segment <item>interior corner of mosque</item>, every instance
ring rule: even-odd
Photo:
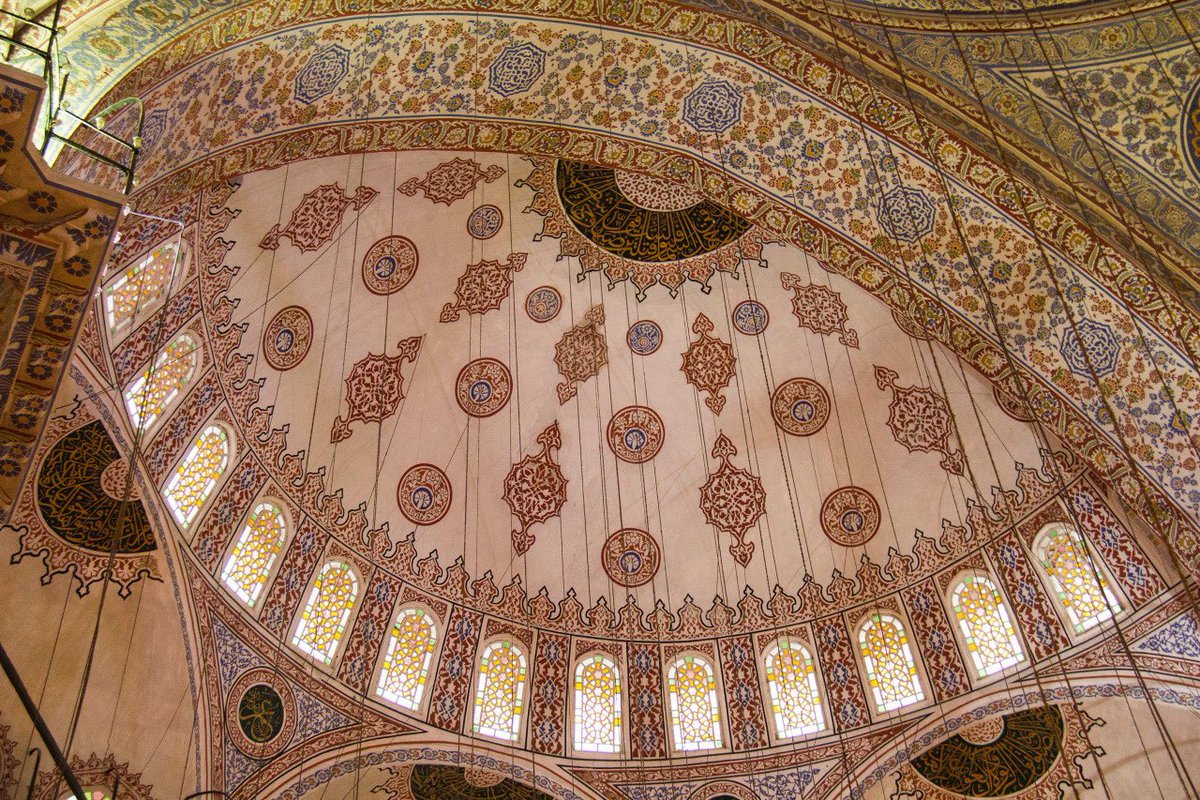
[[[1200,0],[31,0],[0,8],[0,603],[0,800],[336,800],[711,800],[1200,799]]]

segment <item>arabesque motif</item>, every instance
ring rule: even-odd
[[[435,203],[441,203],[448,206],[470,194],[481,180],[489,184],[504,175],[505,170],[497,165],[491,165],[484,169],[473,159],[454,158],[450,161],[442,163],[430,170],[423,179],[411,178],[398,187],[398,191],[408,196],[414,196],[420,189],[426,198]]]
[[[736,358],[730,344],[711,335],[715,325],[701,312],[692,323],[692,331],[698,335],[683,355],[681,370],[685,373],[688,382],[696,386],[698,391],[706,392],[705,404],[716,414],[720,414],[727,399],[720,393],[729,383],[735,373]]]
[[[598,305],[587,312],[579,323],[566,333],[556,345],[554,361],[564,380],[557,385],[556,389],[560,405],[576,395],[579,384],[598,374],[601,367],[608,363],[607,342],[600,329],[605,319],[604,306]]]
[[[700,507],[709,523],[735,539],[728,549],[740,566],[745,567],[749,564],[755,548],[754,543],[745,541],[746,533],[765,512],[765,491],[759,478],[747,471],[732,465],[729,460],[737,453],[737,449],[726,435],[721,432],[712,448],[712,456],[722,463],[701,488]]]
[[[914,386],[902,387],[897,384],[898,373],[885,367],[875,366],[875,377],[879,389],[892,389],[893,398],[889,408],[890,415],[887,423],[897,442],[905,446],[909,452],[939,452],[942,456],[940,466],[950,473],[961,476],[965,469],[965,458],[963,452],[951,445],[950,438],[954,433],[954,421],[949,405],[943,397],[927,387]]]
[[[490,310],[497,309],[508,296],[513,280],[512,273],[521,271],[527,260],[527,253],[511,253],[504,263],[493,260],[484,260],[476,264],[469,264],[457,284],[455,291],[456,302],[444,304],[440,317],[441,322],[446,323],[459,320],[461,310],[472,314],[483,314]]]
[[[398,343],[399,353],[395,356],[369,354],[355,364],[345,381],[347,389],[346,400],[349,409],[345,417],[340,416],[335,419],[331,431],[331,443],[343,441],[351,435],[350,424],[355,421],[368,422],[380,422],[395,413],[399,403],[405,396],[402,366],[404,362],[415,362],[420,350],[423,337],[410,337]]]
[[[858,336],[856,331],[848,327],[849,317],[846,305],[838,293],[827,287],[817,284],[805,283],[799,276],[788,273],[780,273],[783,288],[792,289],[794,293],[792,301],[793,312],[799,322],[800,326],[822,335],[837,333],[840,342],[845,346],[859,348]]]
[[[269,250],[277,250],[281,239],[286,237],[302,252],[312,252],[331,241],[348,207],[360,212],[378,193],[375,189],[360,184],[353,195],[345,196],[342,187],[337,183],[322,185],[304,195],[300,204],[295,208],[287,225],[281,229],[278,224],[274,225],[261,241],[258,247]]]
[[[524,555],[535,541],[535,537],[528,531],[530,524],[543,522],[558,515],[566,498],[567,481],[550,451],[561,448],[561,438],[557,421],[545,429],[535,440],[543,447],[538,454],[525,457],[511,468],[504,482],[504,498],[520,525],[512,531],[513,546],[517,555]]]

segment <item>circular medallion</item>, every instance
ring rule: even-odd
[[[799,436],[809,436],[821,430],[827,422],[830,412],[830,398],[824,388],[817,382],[806,378],[795,378],[782,383],[775,391],[772,397],[772,412],[777,425],[787,433]]]
[[[603,543],[602,560],[605,571],[613,582],[626,587],[634,587],[642,585],[650,581],[658,571],[660,560],[660,549],[653,537],[645,531],[633,528],[625,528],[614,533]]]
[[[368,290],[377,295],[389,295],[403,288],[411,280],[417,269],[419,261],[417,249],[413,242],[404,236],[392,235],[379,240],[367,251],[362,264],[362,279]]]
[[[299,364],[307,354],[312,342],[313,325],[311,317],[305,309],[299,306],[290,306],[280,311],[270,321],[263,332],[262,351],[265,359],[270,366],[277,370],[288,370]]]
[[[104,493],[109,497],[119,501],[141,499],[136,484],[132,479],[128,463],[125,459],[117,459],[109,464],[100,475],[100,485]]]
[[[627,336],[627,343],[631,350],[636,354],[644,356],[654,353],[662,343],[662,331],[658,324],[650,320],[642,320],[634,323],[629,329]]]
[[[445,473],[434,465],[422,463],[415,465],[405,472],[398,485],[397,498],[401,512],[410,521],[419,525],[432,525],[441,520],[449,509],[452,497],[452,487]]]
[[[557,289],[549,286],[535,288],[527,297],[525,305],[528,316],[536,322],[545,323],[555,318],[561,309],[562,298]]]
[[[456,384],[457,401],[461,409],[469,415],[481,418],[491,416],[503,408],[510,399],[512,387],[511,376],[507,367],[500,361],[490,358],[481,358],[470,362],[459,372]]]
[[[231,686],[226,705],[228,735],[237,748],[247,755],[258,759],[274,757],[291,742],[297,726],[296,706],[294,696],[286,680],[281,680],[274,670],[267,668],[255,668],[242,673]]]
[[[769,323],[769,314],[766,308],[762,303],[752,300],[747,300],[738,304],[733,311],[732,320],[735,327],[741,333],[752,336],[760,334],[766,329]]]
[[[469,217],[467,223],[468,232],[473,238],[481,240],[489,239],[496,235],[502,226],[503,222],[503,215],[500,209],[495,205],[487,204],[475,208]]]
[[[860,546],[870,540],[877,533],[880,523],[880,511],[876,500],[866,491],[857,487],[849,486],[837,489],[826,498],[821,508],[821,520],[823,531],[835,543],[848,547]]]
[[[648,461],[658,454],[665,438],[665,430],[662,420],[653,409],[643,406],[628,406],[618,411],[612,418],[608,426],[607,435],[609,445],[618,458],[629,463],[639,464]]]

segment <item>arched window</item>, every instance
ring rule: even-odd
[[[619,671],[615,663],[605,655],[595,654],[582,659],[575,669],[574,688],[574,745],[576,750],[585,752],[620,753],[622,740],[621,691]]]
[[[139,314],[143,313],[161,301],[166,292],[170,276],[177,259],[178,247],[175,242],[168,242],[156,248],[141,261],[128,269],[106,289],[105,294],[108,323],[111,332],[116,333],[130,324]]]
[[[680,750],[703,750],[720,748],[722,743],[719,708],[713,669],[702,657],[688,655],[676,660],[671,666],[668,677],[668,688],[673,732],[676,748]]]
[[[859,644],[869,682],[872,688],[878,711],[883,712],[892,710],[921,701],[924,697],[916,667],[903,625],[893,616],[886,614],[875,614],[866,620],[859,631]]]
[[[517,741],[519,735],[526,675],[526,659],[520,649],[510,641],[498,641],[490,644],[484,649],[480,664],[473,720],[473,732],[506,741]]]
[[[798,642],[781,639],[772,646],[765,658],[766,675],[774,715],[777,737],[788,738],[814,733],[824,729],[824,721],[813,660],[808,650]]]
[[[110,800],[111,795],[107,789],[101,788],[84,789],[83,800]],[[75,796],[69,791],[62,796],[62,800],[75,800]]]
[[[197,347],[190,335],[182,334],[171,341],[153,363],[129,386],[124,395],[128,412],[135,429],[149,429],[171,403],[176,399],[195,373],[197,365]]]
[[[331,664],[357,598],[358,580],[350,565],[341,561],[330,561],[323,566],[315,581],[291,642],[302,651],[326,664]]]
[[[412,710],[419,709],[426,683],[437,636],[436,627],[428,614],[423,609],[410,608],[400,611],[395,620],[376,691],[379,696],[402,707]]]
[[[221,574],[221,580],[233,593],[249,606],[254,606],[263,588],[286,537],[285,519],[280,508],[273,503],[263,502],[255,507]]]
[[[988,578],[978,575],[968,575],[957,584],[952,593],[952,605],[966,644],[980,678],[993,674],[1025,660],[1009,614],[995,585]]]
[[[229,439],[224,429],[217,425],[210,425],[201,432],[186,455],[179,464],[164,489],[164,495],[171,510],[181,527],[186,529],[194,520],[228,465],[230,453]]]
[[[1044,530],[1035,541],[1033,550],[1036,557],[1049,577],[1059,601],[1066,611],[1077,634],[1081,633],[1100,624],[1122,609],[1119,602],[1091,557],[1081,536],[1075,530],[1062,526],[1051,526]]]

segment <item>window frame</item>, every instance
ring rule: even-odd
[[[569,675],[569,694],[570,700],[568,720],[568,740],[572,753],[588,758],[625,758],[629,752],[628,735],[629,722],[626,678],[622,664],[617,657],[603,650],[592,647],[576,657]],[[598,658],[602,658],[611,664],[617,676],[618,690],[616,701],[618,720],[617,737],[619,741],[615,750],[590,750],[580,747],[576,734],[576,723],[579,712],[580,691],[576,686],[577,676],[587,661],[593,661]]]
[[[873,717],[877,718],[918,709],[931,703],[931,687],[921,657],[920,650],[913,641],[911,623],[902,613],[891,608],[877,607],[862,614],[851,631],[851,645],[856,655],[855,661],[858,667],[868,705]],[[862,647],[862,633],[869,622],[887,617],[896,621],[904,635],[903,647],[912,664],[912,672],[919,697],[903,702],[880,703],[876,687],[871,684],[871,671],[868,667]]]
[[[127,262],[124,267],[104,279],[99,294],[103,326],[110,342],[115,343],[124,339],[165,304],[178,284],[180,276],[186,275],[190,257],[190,250],[185,236],[176,236],[159,242],[143,251],[136,257]],[[127,278],[131,270],[144,268],[153,256],[154,250],[174,245],[176,253],[160,292],[148,302],[142,300],[132,315],[121,325],[113,326],[110,298],[115,288],[122,280]]]
[[[240,532],[231,541],[223,553],[219,562],[220,568],[217,577],[222,587],[242,605],[255,614],[261,611],[262,604],[282,564],[283,556],[293,536],[294,530],[287,504],[274,495],[264,494],[253,502],[249,512],[245,515],[236,529]],[[230,587],[224,575],[243,535],[249,525],[250,518],[264,505],[271,505],[279,511],[283,524],[283,538],[278,551],[272,558],[262,582],[258,596],[252,600],[245,600]]]
[[[783,634],[768,642],[759,655],[759,668],[761,672],[761,692],[764,714],[769,720],[768,726],[773,742],[787,743],[828,733],[830,729],[829,711],[826,705],[826,695],[821,666],[816,651],[805,637],[788,634]],[[768,662],[772,654],[781,647],[782,643],[787,643],[789,648],[793,645],[797,645],[805,651],[812,662],[813,670],[811,677],[815,685],[820,723],[816,730],[787,735],[781,734],[774,706],[774,698],[768,673]]]
[[[150,362],[127,383],[121,394],[122,404],[126,417],[135,433],[140,430],[143,440],[149,439],[151,432],[156,430],[169,416],[174,407],[189,393],[203,373],[206,366],[203,338],[188,326],[178,331],[161,350],[156,350]],[[165,358],[168,348],[185,337],[193,343],[193,348],[190,352],[194,360],[191,371],[175,393],[164,403],[161,411],[148,423],[141,419],[135,419],[131,396],[134,390],[135,385],[144,380],[149,383],[153,370],[158,368],[157,362],[161,358]]]
[[[439,615],[426,606],[418,602],[404,602],[397,605],[389,618],[389,623],[380,646],[375,668],[372,673],[370,695],[373,699],[401,712],[419,716],[426,715],[446,632]],[[384,696],[379,689],[392,637],[391,632],[400,616],[410,611],[419,611],[429,618],[434,630],[434,640],[432,649],[428,653],[426,682],[414,709]]]
[[[728,752],[731,746],[726,726],[728,717],[718,659],[712,656],[693,650],[686,650],[675,654],[670,660],[663,671],[663,680],[667,727],[672,752],[689,756]],[[671,689],[673,674],[678,665],[689,658],[702,662],[711,670],[716,717],[716,729],[718,740],[716,746],[698,746],[690,748],[682,747],[676,736],[676,710]]]
[[[526,732],[531,702],[531,671],[530,653],[533,649],[522,640],[512,635],[494,635],[482,641],[477,650],[477,655],[473,662],[473,674],[470,689],[470,711],[465,720],[468,734],[489,741],[515,747],[522,747]],[[506,643],[516,648],[524,660],[524,674],[521,681],[521,690],[518,694],[517,725],[512,739],[502,738],[476,730],[476,712],[479,707],[481,685],[486,677],[482,671],[483,659],[493,646]]]
[[[1059,520],[1042,526],[1028,542],[1027,550],[1044,588],[1049,595],[1052,604],[1063,623],[1063,627],[1073,642],[1089,638],[1104,628],[1106,623],[1129,611],[1131,603],[1102,556],[1086,537],[1071,524]],[[1064,604],[1058,585],[1058,578],[1049,574],[1039,554],[1039,545],[1057,529],[1065,530],[1076,546],[1082,545],[1083,553],[1095,571],[1093,577],[1098,574],[1102,582],[1101,591],[1106,600],[1104,612],[1087,625],[1075,623],[1071,609]]]
[[[1030,663],[1022,630],[1019,626],[1015,614],[999,582],[988,573],[980,569],[968,569],[957,573],[949,584],[944,596],[955,633],[956,641],[964,654],[963,663],[971,668],[972,679],[977,682],[985,682],[1013,671],[1018,671]],[[999,610],[1011,633],[1011,638],[1016,650],[1016,655],[992,665],[982,665],[977,649],[973,649],[971,643],[975,637],[973,633],[968,637],[966,621],[959,617],[957,598],[959,590],[968,579],[986,582],[997,601]]]
[[[319,667],[331,671],[335,669],[344,651],[343,646],[354,625],[358,610],[362,604],[365,582],[360,575],[361,566],[345,556],[327,554],[319,563],[319,568],[315,570],[306,585],[306,590],[301,596],[301,603],[297,606],[287,642],[301,657]],[[331,652],[327,655],[309,649],[299,642],[303,626],[307,621],[304,617],[310,604],[317,599],[317,581],[322,577],[329,567],[336,564],[344,565],[350,572],[354,580],[354,598],[350,608],[345,610],[338,634],[334,640]]]
[[[238,451],[237,440],[230,426],[223,422],[210,419],[202,424],[182,455],[175,460],[159,490],[159,494],[167,508],[170,517],[180,530],[187,533],[197,529],[211,505],[212,498],[219,493],[220,489],[228,478],[235,464]],[[192,452],[201,436],[214,426],[225,434],[228,451],[224,468],[213,483],[212,487],[191,518],[186,522],[180,520],[172,501],[167,495],[172,483],[178,475],[179,468]]]

